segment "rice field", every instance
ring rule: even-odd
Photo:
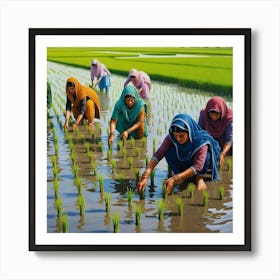
[[[48,114],[47,131],[47,232],[77,232],[81,233],[114,232],[140,233],[147,232],[232,232],[232,170],[227,165],[220,171],[221,181],[214,182],[206,181],[209,189],[206,206],[202,193],[189,190],[188,186],[179,186],[175,187],[173,194],[164,198],[162,186],[162,181],[168,177],[168,168],[164,158],[156,167],[154,177],[149,180],[145,193],[141,196],[137,193],[136,188],[137,179],[144,170],[147,162],[166,135],[172,118],[179,113],[188,113],[197,121],[199,113],[213,93],[162,82],[153,81],[148,106],[149,110],[148,117],[149,137],[133,141],[127,141],[125,145],[121,145],[116,137],[111,151],[107,145],[110,118],[113,108],[121,93],[126,76],[113,74],[111,79],[112,85],[109,95],[98,93],[101,105],[101,120],[96,120],[94,131],[89,131],[86,125],[81,124],[76,132],[69,131],[65,133],[63,128],[66,98],[65,89],[65,82],[68,77],[75,76],[82,84],[89,85],[90,81],[90,70],[48,61],[47,76],[52,88],[53,104]],[[164,208],[160,214],[158,205],[164,200]],[[223,186],[223,194],[221,197],[221,186]],[[230,108],[232,103],[228,101]]]

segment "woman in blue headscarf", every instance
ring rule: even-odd
[[[146,122],[147,107],[145,102],[143,99],[139,98],[137,89],[133,86],[126,86],[123,90],[120,99],[116,103],[111,117],[110,124],[110,134],[108,140],[108,145],[111,146],[114,140],[114,134],[116,129],[120,133],[120,137],[124,140],[130,137],[139,139],[143,137],[148,135],[147,123]]]
[[[198,191],[206,190],[207,187],[203,179],[204,175],[208,169],[212,170],[211,180],[215,180],[219,179],[218,172],[218,165],[220,150],[218,142],[204,130],[202,130],[194,120],[189,115],[179,114],[173,118],[169,129],[169,133],[151,159],[137,186],[138,191],[142,191],[146,188],[147,181],[152,171],[164,156],[174,175],[166,180],[167,194],[171,191],[174,185],[182,183],[186,179],[196,176],[196,183]]]

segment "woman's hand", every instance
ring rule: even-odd
[[[69,124],[67,120],[66,119],[64,126],[64,130],[70,129],[69,128]]]
[[[123,140],[124,141],[128,138],[128,134],[129,134],[127,130],[125,130],[120,136]]]
[[[220,155],[219,164],[221,168],[224,164],[224,160],[225,162],[224,158],[224,154],[222,152]]]
[[[113,143],[114,139],[114,134],[111,133],[109,136],[108,141],[108,146],[111,147]]]
[[[175,178],[174,177],[174,176],[169,178],[165,181],[166,187],[166,194],[169,194],[172,190],[176,182]]]
[[[147,178],[143,178],[138,182],[137,187],[138,193],[140,193],[144,191],[146,187],[148,179]]]
[[[79,124],[74,123],[73,126],[73,130],[77,129],[78,125]]]

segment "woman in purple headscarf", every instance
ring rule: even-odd
[[[138,71],[137,69],[130,69],[128,77],[124,84],[124,88],[130,82],[137,88],[138,92],[139,95],[144,99],[148,99],[150,90],[151,90],[151,84],[150,77],[146,73],[142,71]]]
[[[220,159],[220,165],[222,166],[224,162],[224,156],[232,150],[233,138],[233,113],[231,109],[227,105],[224,99],[220,97],[212,97],[207,103],[205,108],[201,110],[198,124],[199,124],[201,128],[206,130],[219,144],[221,148]]]
[[[109,91],[109,89],[111,85],[110,76],[110,72],[106,67],[105,65],[100,63],[98,60],[94,59],[93,58],[91,65],[91,77],[92,87],[94,83],[94,79],[97,78],[97,80],[95,86],[98,86],[101,91],[105,90],[105,91],[108,95]]]

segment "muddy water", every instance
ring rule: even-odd
[[[150,180],[147,186],[144,199],[140,199],[139,195],[135,192],[132,204],[129,208],[127,188],[136,189],[136,169],[142,174],[146,165],[146,160],[152,156],[154,148],[159,146],[167,133],[170,122],[177,113],[188,113],[198,120],[199,112],[205,105],[211,94],[158,82],[153,82],[149,100],[149,134],[147,141],[137,140],[133,143],[128,141],[125,145],[125,153],[118,149],[118,141],[117,136],[113,146],[112,155],[108,154],[107,140],[108,136],[108,125],[114,105],[120,95],[125,77],[112,75],[112,86],[109,95],[99,93],[101,104],[101,120],[97,120],[93,134],[84,125],[80,125],[77,133],[70,131],[66,135],[63,130],[65,102],[65,82],[68,77],[74,76],[83,84],[89,84],[90,78],[89,71],[48,62],[48,79],[51,84],[53,95],[53,106],[49,113],[47,131],[47,232],[62,232],[62,227],[58,218],[55,201],[53,165],[51,158],[55,154],[54,141],[54,131],[57,137],[58,145],[57,159],[58,173],[58,196],[62,201],[63,212],[68,216],[68,232],[86,233],[113,232],[113,227],[111,215],[120,212],[120,232],[132,233],[137,232],[232,232],[232,172],[225,166],[220,172],[221,180],[215,182],[207,181],[209,192],[208,204],[204,206],[201,192],[194,191],[193,198],[187,188],[187,184],[175,187],[173,194],[167,197],[163,220],[158,219],[157,203],[162,196],[162,181],[168,177],[168,168],[164,159],[156,166],[154,184]],[[73,142],[73,150],[76,155],[75,163],[78,169],[77,173],[82,182],[82,188],[81,193],[84,198],[85,204],[84,215],[80,215],[78,203],[78,184],[74,174],[74,168],[70,157],[71,149],[69,139]],[[102,173],[104,180],[104,192],[111,193],[110,213],[106,212],[104,196],[100,190],[99,177]],[[140,226],[135,224],[135,213],[136,205],[141,205],[142,210]],[[183,199],[183,215],[179,215],[176,203],[178,196]],[[223,200],[220,199],[218,189],[221,185],[225,188],[225,194]],[[91,161],[97,162],[97,170],[95,174]],[[85,143],[89,143],[90,158]],[[112,169],[112,161],[116,161],[116,167]],[[133,159],[132,168],[129,164],[129,158]]]

